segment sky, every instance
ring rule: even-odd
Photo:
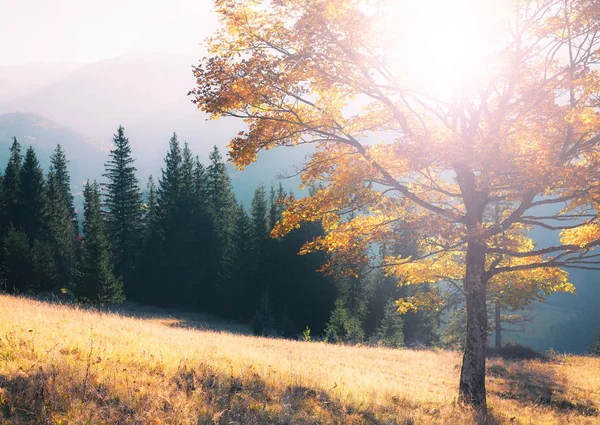
[[[84,63],[135,53],[160,52],[200,57],[203,51],[199,44],[218,27],[216,17],[212,10],[213,0],[0,0],[0,10],[3,18],[0,27],[0,66],[37,62],[57,62]]]

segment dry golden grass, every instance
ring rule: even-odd
[[[476,424],[474,413],[455,404],[460,356],[455,352],[402,350],[362,347],[350,347],[262,338],[218,332],[172,327],[177,320],[147,315],[140,318],[97,312],[14,297],[0,295],[0,424],[367,424]],[[570,356],[557,358],[550,362],[530,361],[508,362],[494,359],[488,363],[488,387],[491,412],[489,424],[600,424],[600,359]]]

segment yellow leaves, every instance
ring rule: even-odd
[[[384,263],[386,274],[396,276],[399,280],[399,285],[412,285],[424,283],[437,283],[444,280],[451,279],[456,279],[460,280],[464,274],[463,255],[445,252],[422,259],[415,260],[411,258],[391,257],[387,257]]]
[[[417,292],[414,296],[398,299],[395,303],[397,307],[397,311],[401,314],[405,314],[409,312],[416,312],[420,310],[439,311],[444,307],[445,301],[438,290],[432,289],[433,290]]]
[[[488,283],[488,295],[501,301],[504,306],[513,309],[521,308],[533,301],[541,301],[544,297],[556,292],[574,293],[575,288],[572,284],[568,282],[568,273],[565,271],[556,267],[543,267],[522,270],[499,274],[493,277]],[[536,259],[526,261],[522,260],[518,262],[522,264],[529,264],[536,261]]]
[[[300,253],[320,250],[328,254],[328,268],[354,273],[354,268],[380,260],[375,251],[381,246],[399,244],[411,233],[410,252],[419,253],[412,258],[395,257],[385,258],[386,273],[396,276],[404,284],[434,283],[449,279],[459,281],[464,274],[465,246],[473,240],[488,248],[486,266],[529,268],[493,276],[491,289],[505,295],[511,304],[555,291],[572,291],[565,274],[558,269],[541,267],[551,256],[526,256],[536,246],[530,235],[533,225],[582,226],[561,232],[561,242],[577,252],[600,238],[600,225],[583,223],[580,211],[598,211],[600,155],[599,71],[570,63],[548,52],[560,52],[566,43],[563,14],[544,12],[512,17],[523,21],[523,31],[505,34],[497,40],[504,49],[484,80],[471,82],[452,99],[414,84],[402,67],[393,67],[395,52],[381,33],[386,28],[380,18],[392,0],[368,3],[345,0],[307,1],[218,0],[216,6],[224,27],[208,42],[212,56],[195,69],[198,87],[194,92],[198,106],[213,117],[232,116],[244,119],[248,129],[230,140],[230,158],[240,169],[254,161],[259,151],[314,142],[315,148],[301,172],[302,185],[313,189],[308,197],[291,202],[272,234],[281,237],[306,222],[321,222],[326,235],[307,243]],[[594,32],[600,28],[595,19],[583,23],[591,2],[569,2],[568,12],[585,9],[566,17],[582,40],[595,40]],[[518,209],[523,203],[555,199],[562,209],[560,220],[534,218],[545,207]],[[597,59],[597,51],[578,47],[580,65]],[[417,301],[406,299],[398,306],[406,310]],[[514,54],[517,45],[529,54]],[[515,8],[513,13],[522,14],[526,8]]]
[[[564,245],[576,245],[582,248],[586,247],[590,244],[600,239],[600,225],[597,223],[588,223],[576,228],[562,230],[560,233],[560,242]]]

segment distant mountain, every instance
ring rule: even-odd
[[[43,63],[31,63],[20,65],[0,66],[0,102],[5,102],[28,95],[65,77],[83,65],[74,63]]]
[[[173,117],[179,116],[181,111],[195,109],[186,96],[195,82],[191,70],[192,58],[173,55],[158,54],[133,57],[122,57],[95,62],[81,67],[60,79],[20,98],[0,103],[0,113],[23,111],[33,112],[65,125],[79,132],[101,139],[106,139],[110,137],[118,125],[133,126],[161,113],[167,113]]]
[[[74,191],[79,191],[86,178],[99,178],[102,172],[104,157],[108,153],[109,145],[74,131],[60,124],[36,114],[17,112],[0,115],[0,169],[3,170],[8,159],[13,136],[17,138],[24,150],[31,145],[35,148],[42,166],[47,170],[50,156],[58,143],[62,145],[69,161],[69,168]]]
[[[98,145],[107,148],[118,125],[123,125],[130,140],[140,178],[143,184],[149,174],[159,177],[170,138],[175,131],[182,142],[186,141],[203,162],[208,161],[208,154],[215,144],[225,153],[226,144],[245,125],[239,120],[206,121],[206,115],[198,111],[187,94],[196,85],[191,66],[198,60],[188,56],[149,53],[133,55],[95,62],[81,67],[40,89],[23,97],[4,102],[0,99],[0,113],[26,111],[56,122],[81,134],[90,135]],[[268,185],[276,182],[277,175],[288,172],[302,159],[304,154],[297,149],[291,150],[280,149],[264,154],[258,162],[249,166],[245,172],[238,172],[231,168],[233,182],[240,201],[248,202],[257,184],[263,182]],[[283,181],[288,190],[297,187],[298,179]],[[22,70],[27,76],[35,72],[35,63],[30,70]],[[39,137],[39,143],[49,142]]]

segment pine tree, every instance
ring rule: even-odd
[[[147,182],[146,191],[146,202],[143,206],[143,213],[144,235],[148,234],[148,231],[155,222],[157,218],[157,208],[158,204],[157,193],[157,189],[152,175],[150,175]]]
[[[151,304],[162,305],[174,304],[181,295],[175,292],[175,288],[181,288],[180,277],[173,267],[173,245],[177,238],[175,234],[179,230],[183,156],[177,136],[175,132],[169,141],[169,149],[165,158],[165,166],[161,171],[157,190],[152,179],[148,184],[148,204],[146,212],[144,238],[142,254],[138,261],[137,284],[138,289],[136,297]]]
[[[222,314],[226,317],[234,319],[247,321],[251,318],[256,306],[250,304],[247,293],[251,280],[254,276],[254,271],[256,267],[256,254],[253,248],[252,230],[250,218],[247,213],[243,205],[239,204],[236,212],[236,216],[233,239],[233,246],[234,248],[231,267],[227,269],[229,273],[228,278],[217,288]]]
[[[53,248],[59,283],[68,284],[71,278],[71,270],[74,263],[75,251],[75,240],[78,225],[73,202],[73,196],[70,189],[70,179],[67,168],[67,162],[65,154],[60,145],[57,146],[51,158],[46,191],[48,212],[47,216],[49,233],[46,238]]]
[[[36,155],[34,149],[30,146],[26,152],[22,167],[20,171],[21,193],[21,202],[22,208],[20,220],[21,227],[32,241],[40,237],[47,223],[47,211],[44,176]]]
[[[161,230],[168,231],[173,225],[172,221],[177,216],[176,211],[179,207],[182,179],[182,164],[183,160],[180,146],[175,132],[169,142],[169,150],[165,159],[165,169],[162,170],[162,176],[159,180],[158,197],[158,205],[159,219],[161,223]]]
[[[161,237],[158,220],[158,206],[157,189],[152,176],[150,176],[147,183],[146,192],[146,202],[143,209],[144,213],[143,218],[143,239],[141,253],[138,258],[135,276],[135,283],[130,295],[131,300],[156,303],[158,283],[157,275],[160,270]]]
[[[54,254],[54,248],[51,244],[51,242],[41,239],[35,239],[30,251],[32,266],[32,288],[38,291],[52,291],[57,289],[59,275]]]
[[[190,270],[192,274],[189,279],[188,288],[190,298],[201,307],[214,313],[222,313],[222,308],[217,293],[217,282],[212,279],[211,272],[213,268],[212,241],[214,240],[213,225],[209,211],[209,207],[207,199],[207,179],[206,170],[197,157],[193,160],[192,175],[193,183],[190,188],[192,192],[191,207],[191,222],[187,245],[193,250],[187,255],[192,254],[192,266]],[[184,159],[184,164],[188,161]]]
[[[214,282],[214,292],[219,292],[218,287],[227,285],[227,280],[231,278],[230,269],[233,262],[233,235],[236,212],[236,202],[231,183],[225,164],[217,147],[215,146],[209,156],[210,163],[206,171],[206,196],[212,231],[211,253],[207,273],[207,280]]]
[[[12,222],[16,227],[20,227],[21,221],[22,204],[21,191],[21,183],[20,176],[22,164],[21,146],[15,137],[13,137],[13,142],[10,149],[10,157],[6,167],[3,179],[4,201],[6,209],[6,213],[4,227],[8,227]]]
[[[84,302],[99,303],[107,303],[120,302],[124,300],[122,280],[114,276],[110,245],[105,231],[101,213],[100,191],[97,182],[92,183],[88,181],[84,188],[84,232],[83,249],[80,262],[77,267],[73,289],[73,293],[77,299]]]
[[[344,301],[340,297],[335,304],[335,308],[331,313],[330,319],[325,330],[325,337],[328,342],[339,343],[348,343],[353,344],[363,342],[365,336],[360,319],[357,317],[352,315],[345,305]]]
[[[117,133],[113,136],[114,149],[110,151],[110,160],[105,164],[106,172],[104,176],[109,180],[104,186],[105,191],[104,195],[107,212],[106,217],[108,233],[110,237],[115,265],[115,274],[123,277],[126,291],[131,292],[130,287],[133,283],[133,270],[135,265],[136,257],[141,245],[141,225],[142,203],[141,194],[138,181],[135,175],[137,169],[133,166],[134,160],[131,156],[131,150],[128,139],[125,135],[123,126],[119,126]]]
[[[169,142],[169,150],[165,159],[165,167],[162,171],[162,176],[159,181],[158,193],[156,241],[158,258],[156,263],[153,267],[155,271],[152,277],[150,290],[155,303],[166,305],[177,304],[182,298],[181,290],[184,286],[178,262],[178,255],[180,251],[178,247],[183,226],[181,213],[182,209],[183,163],[183,154],[175,132]]]
[[[69,214],[73,221],[76,221],[76,215],[74,205],[74,198],[71,192],[70,181],[70,177],[67,166],[68,162],[65,153],[60,144],[58,144],[55,149],[50,159],[50,167],[48,175],[48,185],[52,181],[55,193],[54,198],[59,199],[68,209]]]
[[[30,251],[29,239],[26,233],[21,230],[17,230],[14,226],[10,226],[3,241],[3,256],[4,262],[2,270],[4,289],[11,293],[28,293],[35,289],[33,285],[31,272],[33,268],[33,264]]]
[[[255,242],[255,249],[260,253],[265,247],[265,242],[269,239],[270,228],[268,223],[267,210],[266,190],[263,184],[262,184],[257,187],[254,193],[251,205],[251,209],[250,213],[251,217],[253,234],[253,238]]]
[[[270,189],[269,204],[269,229],[271,229],[275,226],[276,222],[280,219],[284,209],[284,205],[283,202],[287,196],[282,184],[280,182],[277,191],[272,185]]]
[[[306,241],[310,241],[324,235],[322,227],[319,223],[306,223],[279,240],[271,240],[270,243],[279,242],[278,251],[273,255],[275,259],[272,263],[274,276],[271,290],[278,319],[282,321],[280,327],[285,325],[284,317],[288,317],[298,331],[309,327],[313,335],[322,334],[333,310],[336,297],[335,279],[318,272],[327,259],[326,254],[320,252],[303,255],[297,254]]]
[[[277,241],[270,239],[269,234],[266,193],[264,185],[260,184],[255,191],[251,202],[250,217],[250,226],[252,246],[255,264],[253,268],[253,275],[246,289],[246,298],[249,306],[253,306],[260,307],[260,295],[277,289],[272,288],[276,285],[275,278],[274,264],[276,264],[276,256],[279,250]]]
[[[201,303],[209,307],[212,303],[212,294],[208,293],[209,287],[205,287],[205,259],[202,250],[206,248],[204,226],[207,220],[201,216],[202,212],[201,208],[202,200],[197,186],[199,178],[196,161],[187,143],[185,143],[182,152],[180,196],[178,200],[177,219],[177,226],[172,235],[169,251],[170,264],[175,278],[174,282],[181,286],[172,289],[178,294],[178,303],[196,306]]]
[[[588,354],[592,356],[599,357],[600,357],[600,332],[598,332],[593,343],[588,350]]]
[[[385,306],[383,318],[375,336],[378,344],[393,348],[399,348],[404,346],[403,320],[401,315],[397,312],[397,308],[394,302],[391,301]]]

